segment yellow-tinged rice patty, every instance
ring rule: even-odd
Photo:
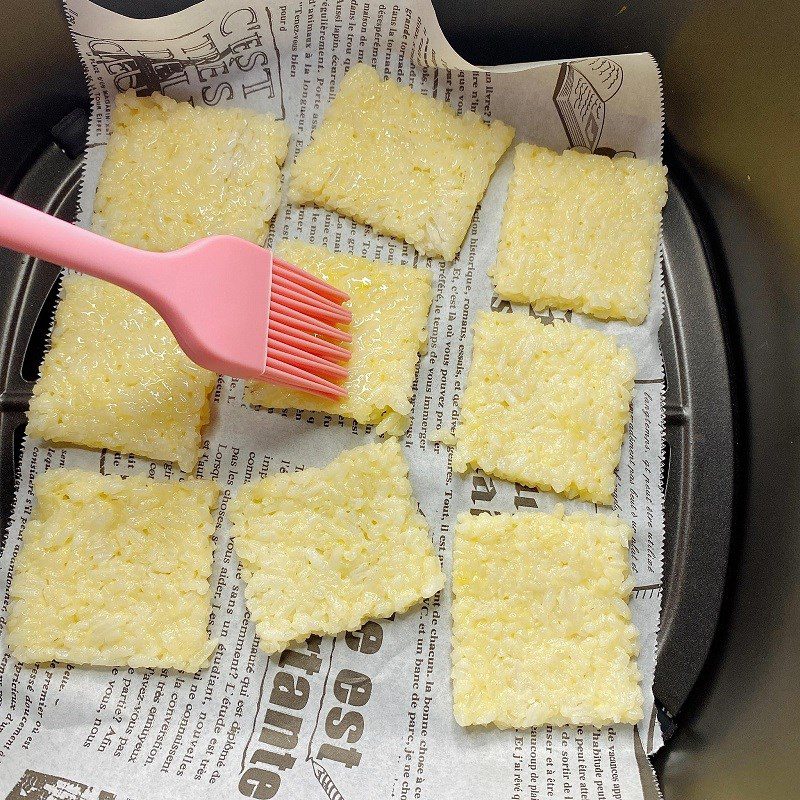
[[[52,441],[137,454],[158,460],[175,461],[184,472],[195,470],[202,442],[201,430],[209,418],[209,397],[217,376],[197,366],[184,355],[165,323],[150,306],[124,290],[89,277],[68,274],[64,279],[63,297],[57,309],[50,349],[45,357],[30,405],[27,434]]]
[[[377,432],[402,436],[409,424],[413,380],[419,355],[427,343],[427,318],[432,296],[430,271],[380,263],[296,241],[283,241],[276,248],[276,254],[349,293],[353,321],[349,328],[353,341],[347,345],[353,353],[348,364],[347,397],[340,400],[328,400],[304,392],[253,382],[247,386],[246,400],[252,404],[267,407],[315,410],[351,418],[362,424],[377,424]]]
[[[137,97],[133,90],[117,96],[112,114],[112,128],[94,202],[93,229],[109,238],[145,249],[159,251],[173,250],[210,234],[232,234],[256,243],[264,243],[280,200],[281,168],[287,154],[290,131],[286,124],[268,115],[245,109],[196,107],[156,93],[148,97]]]
[[[559,506],[553,514],[529,513],[472,516],[462,513],[456,526],[453,559],[453,632],[452,674],[455,718],[462,725],[494,725],[502,729],[565,724],[601,726],[620,723],[634,723],[642,719],[641,677],[635,660],[639,652],[638,637],[627,603],[632,586],[628,561],[629,526],[614,516],[582,514],[565,515]]]
[[[423,96],[392,80],[382,81],[375,70],[361,63],[349,70],[311,143],[301,152],[290,171],[289,200],[296,203],[313,203],[373,227],[378,232],[405,240],[424,255],[452,260],[458,252],[497,163],[513,139],[514,129],[497,120],[488,124],[471,111],[459,116],[445,102]]]
[[[441,590],[445,579],[432,546],[426,522],[417,509],[400,445],[395,438],[345,451],[325,468],[311,468],[292,474],[277,474],[242,488],[231,505],[232,534],[246,584],[246,604],[255,623],[262,651],[275,653],[314,634],[327,636],[357,629],[369,618],[384,618],[406,609]]]
[[[214,516],[219,490],[212,481],[191,479],[181,482],[157,482],[141,476],[106,476],[79,470],[52,469],[38,476],[34,482],[35,507],[22,535],[22,545],[14,564],[7,632],[10,651],[15,658],[30,663],[55,660],[74,664],[166,668],[194,672],[206,664],[216,644],[207,633],[211,604],[210,578],[212,566]]]
[[[506,202],[496,262],[489,270],[499,297],[532,304],[536,309],[554,308],[579,311],[603,319],[622,319],[639,324],[648,314],[651,282],[663,208],[667,194],[666,168],[630,157],[613,158],[568,150],[561,154],[523,142],[516,147],[513,173]]]
[[[112,116],[112,131],[96,194],[93,227],[100,233],[123,243],[158,252],[173,249],[210,234],[235,234],[257,243],[264,239],[280,198],[280,167],[286,155],[289,134],[285,124],[247,110],[194,108],[158,94],[141,98],[130,92],[117,97]],[[63,298],[58,308],[51,348],[44,361],[29,412],[29,434],[56,442],[109,449],[161,460],[176,461],[182,470],[193,472],[199,458],[202,427],[209,419],[209,396],[216,376],[192,363],[182,352],[165,324],[152,308],[128,292],[87,277],[66,278]]]
[[[456,434],[453,468],[460,472],[477,467],[495,476],[540,489],[603,504],[611,504],[625,427],[629,417],[636,366],[632,352],[617,345],[612,336],[563,322],[546,325],[537,319],[517,314],[480,312],[474,328],[473,355]]]

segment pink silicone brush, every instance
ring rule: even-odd
[[[295,388],[330,398],[346,397],[346,391],[335,382],[346,379],[349,351],[338,343],[350,341],[349,334],[335,326],[351,322],[351,312],[341,305],[349,299],[346,294],[293,265],[274,257],[271,251],[233,236],[211,236],[172,252],[156,253],[120,244],[0,195],[0,245],[111,282],[137,295],[153,307],[166,322],[182,349],[192,361],[214,372]]]

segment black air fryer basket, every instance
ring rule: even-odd
[[[779,546],[783,565],[761,563],[762,574],[741,574],[770,536],[800,541],[798,528],[790,529],[792,509],[766,530],[753,521],[757,511],[763,515],[772,499],[763,490],[750,505],[753,471],[764,468],[789,493],[799,478],[790,466],[800,436],[791,379],[797,380],[797,317],[792,318],[794,297],[775,299],[752,287],[759,280],[779,285],[784,265],[765,240],[743,242],[754,215],[734,223],[734,204],[702,167],[702,152],[690,159],[670,134],[664,145],[670,183],[663,228],[667,306],[660,340],[666,365],[667,450],[664,468],[666,535],[662,626],[654,691],[668,745],[656,760],[667,797],[773,797],[757,791],[731,794],[731,783],[711,767],[731,744],[725,726],[709,714],[719,713],[720,690],[738,724],[747,727],[751,710],[737,693],[735,680],[746,667],[732,668],[743,655],[729,633],[757,618],[752,605],[757,580],[768,581],[779,570],[798,581],[797,554]],[[0,96],[3,129],[0,133],[0,177],[4,191],[29,204],[71,221],[74,217],[88,102],[57,0],[32,0],[24,9],[0,11],[8,17],[0,74],[7,86]],[[649,2],[631,12],[624,4],[588,9],[572,4],[503,2],[488,8],[473,2],[456,4],[435,2],[451,44],[474,63],[566,57],[649,49],[663,60],[694,9],[691,3],[672,9],[666,19],[660,6]],[[4,531],[8,523],[28,401],[45,348],[57,294],[58,270],[51,265],[0,249],[0,511]],[[751,424],[746,410],[770,389],[784,393],[784,416],[773,420],[781,431],[770,453],[754,438],[752,453],[746,448]],[[190,3],[104,1],[103,5],[140,17]],[[671,86],[666,72],[667,121],[694,111],[682,105],[681,86]],[[753,374],[770,375],[757,358],[770,359],[776,386],[753,388]],[[753,753],[740,752],[739,757],[759,769],[765,756],[754,743]],[[797,693],[776,687],[774,701],[797,704]],[[752,348],[760,333],[747,326],[762,319],[762,353]],[[795,151],[797,130],[777,131]],[[781,786],[780,763],[770,767],[773,787]],[[729,674],[728,696],[715,678]],[[755,438],[764,420],[755,412]],[[637,14],[615,24],[614,14]],[[748,304],[775,304],[754,311]],[[749,468],[753,455],[765,460]],[[793,605],[796,630],[800,609]],[[753,623],[751,636],[763,635]],[[770,125],[768,107],[762,124]],[[721,138],[736,133],[720,129]]]

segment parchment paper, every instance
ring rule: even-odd
[[[639,362],[632,416],[618,472],[615,509],[635,528],[630,554],[636,583],[631,605],[641,636],[645,719],[638,727],[512,730],[462,729],[453,720],[450,680],[450,585],[440,595],[396,619],[368,623],[361,633],[312,641],[273,660],[256,649],[225,512],[230,496],[244,482],[274,472],[325,464],[340,452],[373,438],[373,432],[348,421],[312,413],[258,411],[243,405],[241,381],[220,379],[198,475],[217,479],[224,488],[216,534],[212,634],[222,641],[210,667],[193,676],[167,671],[18,665],[5,646],[5,615],[12,564],[32,503],[32,477],[49,467],[66,466],[178,479],[177,467],[132,457],[25,441],[15,513],[0,564],[5,587],[0,639],[0,796],[110,798],[276,797],[281,798],[487,798],[641,798],[651,776],[645,755],[662,744],[651,692],[661,596],[663,525],[661,472],[664,437],[663,367],[657,336],[664,307],[658,260],[648,321],[637,327],[566,315],[572,323],[606,329],[632,348]],[[131,88],[145,94],[155,90],[197,104],[246,106],[286,120],[293,133],[287,166],[308,141],[349,66],[362,61],[418,91],[516,126],[517,139],[558,149],[577,147],[608,154],[623,151],[660,162],[663,133],[659,68],[648,54],[479,69],[464,62],[445,41],[429,0],[392,4],[360,0],[246,4],[246,0],[208,0],[179,14],[148,21],[129,20],[81,0],[66,0],[66,15],[86,72],[92,103],[79,223],[88,224],[115,93]],[[499,313],[532,313],[494,298],[485,270],[493,260],[514,147],[500,163],[455,263],[421,259],[411,248],[327,211],[281,204],[269,240],[295,237],[335,249],[433,270],[435,295],[429,320],[430,346],[419,365],[412,427],[403,441],[410,477],[448,576],[456,514],[552,508],[557,498],[478,474],[452,475],[448,448],[426,441],[431,430],[454,427],[469,365],[472,322],[477,311],[490,307]],[[280,704],[276,685],[302,686],[294,709]],[[566,324],[562,313],[539,315],[551,324]]]

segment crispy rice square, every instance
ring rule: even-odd
[[[528,303],[538,310],[553,308],[578,311],[603,319],[620,319],[640,324],[648,314],[651,282],[659,236],[662,208],[666,201],[667,184],[665,167],[630,157],[613,158],[568,150],[561,154],[525,143],[518,145],[503,218],[496,262],[489,270],[499,296],[509,300]]]
[[[51,441],[137,454],[152,459],[176,462],[186,473],[195,470],[202,444],[201,431],[210,416],[209,396],[217,376],[193,363],[184,355],[165,323],[151,307],[133,295],[117,287],[89,277],[70,274],[64,278],[63,297],[57,309],[50,349],[45,357],[29,408],[28,434]]]
[[[497,120],[488,124],[471,111],[459,116],[445,102],[420,95],[392,80],[382,81],[375,70],[361,63],[349,70],[311,143],[299,155],[290,172],[289,200],[296,203],[312,203],[371,226],[375,231],[407,241],[423,255],[452,260],[456,256],[496,166],[513,139],[514,129]]]
[[[207,633],[211,604],[210,578],[212,566],[214,516],[219,490],[214,482],[201,480],[158,482],[139,476],[106,476],[80,470],[51,469],[35,478],[35,508],[22,534],[22,545],[14,565],[8,623],[8,642],[13,656],[24,662],[58,661],[90,665],[171,668],[194,673],[207,662],[216,644]]]
[[[611,504],[624,432],[629,416],[636,366],[633,354],[606,334],[560,321],[548,326],[534,318],[516,314],[481,312],[474,327],[473,355],[457,427],[453,466],[459,473],[477,467],[490,474],[536,488],[602,504]]]
[[[348,363],[347,398],[332,401],[308,393],[255,382],[249,383],[245,399],[256,406],[315,410],[351,418],[362,424],[376,424],[378,434],[403,435],[410,422],[412,386],[419,355],[427,343],[427,318],[432,296],[430,271],[370,261],[360,257],[332,252],[324,248],[295,241],[280,242],[276,249],[278,255],[347,292],[351,298],[348,304],[354,317],[349,329],[354,339],[348,345],[352,354]]]
[[[452,674],[455,718],[462,725],[494,725],[502,729],[567,724],[600,726],[641,721],[643,701],[637,664],[638,636],[627,602],[632,588],[628,558],[629,526],[614,516],[585,514],[565,515],[559,506],[553,514],[523,512],[514,514],[460,516],[456,527],[453,560],[453,603]]]
[[[237,495],[231,508],[232,533],[246,583],[246,601],[265,652],[275,653],[314,634],[329,635],[356,630],[368,619],[389,617],[438,592],[444,586],[444,576],[430,539],[427,524],[417,508],[407,475],[408,469],[396,439],[347,450],[324,468],[311,468],[291,474],[278,474],[245,486]]]
[[[232,234],[256,243],[264,243],[280,200],[281,168],[287,155],[290,132],[286,124],[268,115],[245,109],[198,107],[157,94],[139,98],[132,90],[117,96],[112,114],[112,128],[94,202],[94,229],[108,238],[145,249],[159,251],[173,250],[211,234]]]

